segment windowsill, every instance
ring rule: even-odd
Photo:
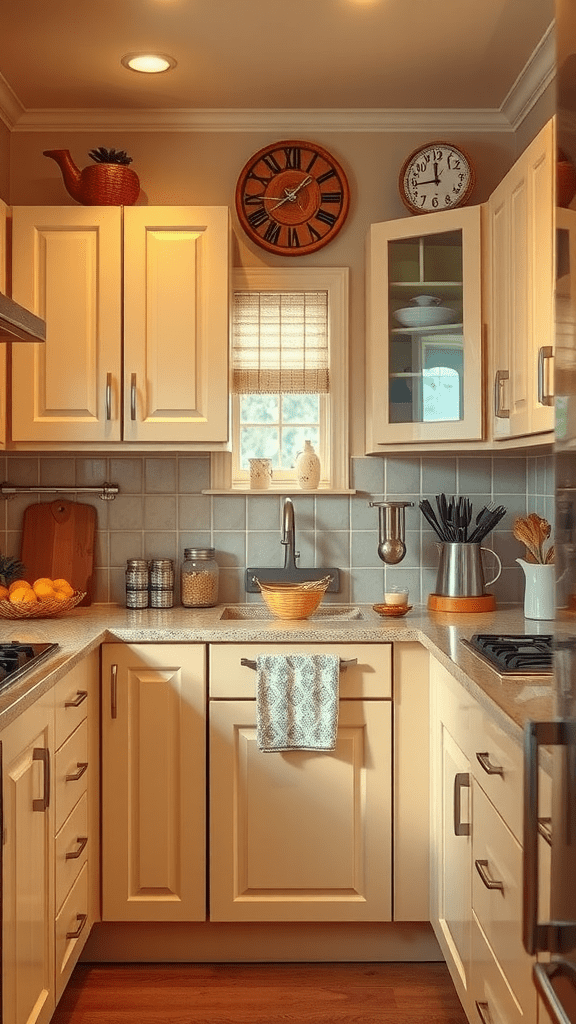
[[[301,488],[296,484],[288,483],[283,486],[278,485],[270,487],[266,489],[251,489],[248,487],[234,487],[227,489],[204,489],[201,493],[207,495],[246,495],[251,496],[284,495],[292,494],[305,496],[318,495],[353,495],[357,493],[356,489],[344,488],[337,488],[321,487],[311,490],[306,490]]]

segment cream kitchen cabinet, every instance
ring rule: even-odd
[[[488,288],[487,303],[490,359],[489,380],[492,390],[490,409],[492,435],[495,440],[550,432],[554,430],[553,363],[554,329],[553,293],[554,289],[554,182],[555,152],[554,123],[551,119],[526,149],[491,196],[486,207],[487,232],[486,275]]]
[[[439,663],[432,659],[430,672],[432,716],[431,861],[432,923],[470,1024],[537,1024],[537,1000],[532,978],[534,959],[525,952],[522,942],[522,798],[523,764],[521,744],[512,738]],[[541,811],[549,810],[551,790],[550,778],[541,772]]]
[[[75,666],[65,677],[2,731],[3,815],[4,838],[3,857],[3,1024],[41,1024],[48,1021],[99,911],[97,899],[99,847],[98,836],[98,654],[94,653]]]
[[[102,916],[105,921],[204,921],[206,914],[205,829],[206,751],[205,735],[206,649],[203,644],[137,644],[107,643],[102,646]]]
[[[7,345],[0,342],[0,450],[6,446],[6,410],[7,388]],[[0,199],[0,292],[6,293],[7,220],[8,216],[8,206]]]
[[[241,664],[241,658],[253,659],[260,653],[283,653],[287,646],[226,644],[210,646],[210,917],[212,921],[386,921],[392,920],[391,646],[387,645],[328,644],[314,645],[314,652],[339,653],[342,659],[357,661],[341,671],[338,737],[335,752],[260,752],[256,742],[255,671]],[[293,645],[290,652],[310,652],[310,646]]]
[[[367,241],[367,360],[366,441],[368,454],[383,451],[392,443],[419,444],[428,442],[483,439],[481,312],[481,207],[445,211],[410,220],[405,219],[371,225]],[[425,306],[416,303],[425,301],[432,303]]]
[[[229,211],[223,207],[16,207],[13,211],[13,298],[47,318],[47,344],[13,346],[11,437],[14,442],[181,443],[222,443],[228,439],[228,363]]]

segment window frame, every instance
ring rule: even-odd
[[[328,314],[330,394],[320,396],[320,414],[325,423],[324,452],[319,452],[322,463],[322,477],[319,490],[347,490],[349,486],[349,405],[348,395],[349,267],[324,268],[308,267],[243,267],[232,271],[232,291],[270,291],[275,292],[298,291],[326,291],[328,295]],[[235,456],[233,452],[230,457],[228,488],[242,490],[249,488],[248,474],[234,471]],[[239,397],[231,392],[231,444],[237,448],[239,433]],[[282,491],[297,486],[295,472],[272,483],[270,490]]]

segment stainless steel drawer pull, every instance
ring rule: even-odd
[[[488,871],[488,860],[477,860],[474,861],[476,869],[483,883],[487,889],[494,890],[498,890],[504,893],[504,886],[502,882],[498,880],[492,879]]]
[[[42,798],[33,800],[33,811],[43,811],[47,810],[49,806],[50,790],[50,754],[48,748],[34,748],[33,753],[33,760],[39,760],[43,762],[44,771],[43,782],[43,794]]]
[[[67,940],[74,939],[78,938],[82,931],[86,923],[87,919],[87,914],[80,913],[76,915],[76,919],[79,923],[77,928],[75,931],[67,932],[66,937]]]
[[[502,404],[502,398],[505,381],[509,380],[509,370],[497,370],[495,375],[494,388],[494,414],[496,418],[510,418],[510,412],[508,408],[504,408]]]
[[[489,1004],[486,1002],[475,1001],[475,1005],[482,1024],[492,1024],[492,1020],[491,1016],[489,1012]]]
[[[504,776],[504,769],[500,766],[492,764],[488,752],[477,752],[476,755],[477,759],[481,766],[488,775],[497,775]]]
[[[470,777],[468,773],[457,773],[454,778],[454,834],[457,836],[466,836],[470,835],[470,824],[461,822],[461,789],[470,787]]]
[[[88,766],[88,762],[77,762],[78,771],[75,773],[65,775],[65,781],[78,781],[84,774],[87,770]]]
[[[75,699],[74,700],[66,701],[64,705],[65,708],[74,708],[79,706],[86,700],[88,695],[87,691],[81,691],[79,690]]]
[[[107,421],[111,421],[112,411],[111,407],[112,385],[112,375],[109,371],[106,376],[105,403],[105,417]]]
[[[549,817],[538,817],[538,833],[542,836],[549,846],[552,846],[552,819]]]
[[[549,393],[545,385],[545,361],[553,359],[554,354],[552,346],[544,346],[539,348],[538,359],[538,403],[545,406],[550,406],[554,405],[554,395]]]
[[[356,657],[352,659],[340,659],[340,671],[344,671],[347,668],[358,664]],[[240,658],[240,662],[241,666],[247,667],[255,671],[257,668],[257,664],[256,660],[244,658]]]
[[[110,697],[111,701],[111,719],[117,719],[117,679],[118,667],[116,663],[111,666],[111,693]]]
[[[85,836],[81,837],[77,837],[76,841],[78,844],[78,848],[71,852],[67,852],[65,856],[65,860],[73,859],[77,859],[80,857],[88,842],[88,837]]]
[[[137,377],[136,373],[131,373],[130,400],[130,417],[132,421],[135,421],[137,417]]]

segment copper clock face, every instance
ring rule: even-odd
[[[349,205],[349,189],[346,177],[338,162],[323,148],[313,143],[298,141],[281,141],[265,147],[252,156],[243,169],[238,179],[236,190],[236,208],[242,228],[254,242],[271,253],[287,256],[303,255],[316,251],[332,240],[341,228],[347,216]]]
[[[402,200],[411,213],[424,213],[455,208],[466,203],[474,187],[475,177],[470,158],[459,148],[450,143],[442,142],[432,142],[415,150],[404,163],[399,176],[399,189]]]

